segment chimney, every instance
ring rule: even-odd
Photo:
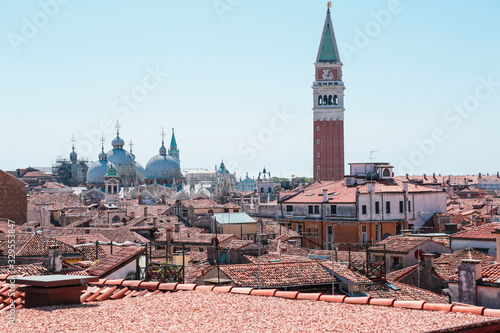
[[[327,203],[328,201],[328,191],[327,189],[323,189],[323,203]]]
[[[478,305],[477,281],[481,280],[482,276],[482,272],[481,261],[479,260],[464,259],[460,265],[458,269],[458,302],[473,305]]]
[[[435,255],[431,253],[424,253],[423,255],[424,267],[424,271],[429,274],[434,266],[434,263]]]
[[[427,179],[426,174],[423,174],[423,177],[426,181]]]
[[[135,218],[135,212],[133,211],[131,212],[130,213],[131,218]]]
[[[479,178],[480,180],[482,176],[480,172],[479,174]]]
[[[408,181],[403,181],[403,191],[406,193],[408,193]]]
[[[158,218],[157,217],[153,217],[153,226],[156,227],[157,227]]]
[[[437,179],[434,172],[433,174],[433,178],[434,182],[437,182]]]
[[[409,180],[409,175],[410,174],[406,173],[406,179]]]
[[[174,228],[175,233],[179,233],[180,229],[180,224],[176,224],[175,223]]]
[[[169,243],[173,241],[173,228],[169,227],[167,228],[166,229],[166,242]],[[176,232],[178,232],[177,230]]]
[[[500,229],[496,229],[491,233],[495,234],[496,240],[496,254],[497,260],[496,258],[497,263],[500,263]]]
[[[144,208],[144,214],[142,214],[146,217],[148,214],[148,209],[146,205]]]
[[[56,245],[50,245],[48,251],[48,270],[53,273],[60,273],[62,270],[62,253],[58,246]]]
[[[374,191],[374,182],[370,181],[368,183],[367,181],[368,191],[369,193],[373,193]]]

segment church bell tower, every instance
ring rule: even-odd
[[[344,176],[344,135],[343,130],[344,110],[344,92],[345,88],[342,78],[342,68],[330,14],[330,3],[329,3],[325,22],[315,66],[315,80],[313,84],[314,104],[313,110],[314,122],[314,154],[313,159],[314,163],[313,170],[315,181],[322,180],[341,180]]]

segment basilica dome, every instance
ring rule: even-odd
[[[97,185],[104,184],[106,175],[110,167],[114,167],[113,163],[107,160],[107,155],[103,149],[99,156],[99,160],[91,164],[87,172],[87,184],[92,185]]]
[[[112,141],[113,149],[107,153],[109,161],[117,168],[120,179],[125,185],[125,180],[127,180],[127,184],[129,185],[134,183],[136,178],[136,163],[133,156],[127,151],[123,148],[124,144],[124,140],[119,137],[119,133],[117,130],[117,137]]]
[[[160,184],[170,184],[174,178],[178,180],[182,178],[182,175],[179,163],[171,156],[167,155],[167,151],[162,140],[162,145],[159,151],[159,155],[157,155],[150,159],[146,166],[145,171],[146,178],[151,184],[151,181],[156,179]]]

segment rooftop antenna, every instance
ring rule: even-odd
[[[373,162],[374,156],[373,158],[374,153],[378,153],[380,151],[376,151],[372,150],[370,152],[370,158],[369,156],[370,163],[374,163]],[[370,180],[373,180],[373,172],[371,172],[370,175]],[[366,173],[366,163],[365,165],[365,175]]]

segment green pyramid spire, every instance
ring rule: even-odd
[[[171,149],[173,147],[177,147],[176,139],[175,138],[174,129],[172,129],[172,136],[170,145]]]
[[[340,62],[335,37],[333,30],[332,22],[331,21],[330,10],[328,10],[322,37],[318,54],[317,62],[328,62],[333,63]]]

